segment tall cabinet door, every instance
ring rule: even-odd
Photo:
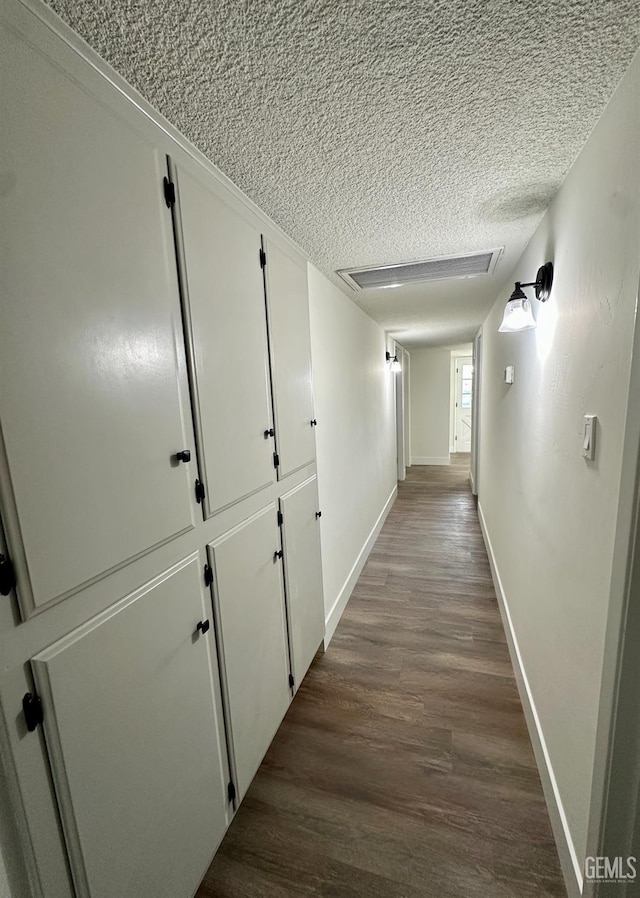
[[[290,257],[274,241],[265,241],[267,262],[265,270],[273,383],[277,446],[279,457],[278,477],[283,477],[313,461],[315,456],[314,420],[312,394],[308,288],[306,267]]]
[[[275,479],[271,402],[263,278],[260,261],[261,237],[259,232],[213,193],[210,189],[182,168],[172,165],[172,176],[177,187],[176,230],[192,383],[200,454],[201,472],[206,485],[205,508],[208,514],[214,513],[272,483]]]
[[[183,344],[170,213],[161,194],[165,162],[152,143],[26,43],[0,25],[0,57],[3,63],[0,93],[0,156],[6,184],[0,195],[0,422],[10,478],[2,483],[2,498],[11,550],[18,567],[18,592],[25,615],[190,528],[194,522],[193,480],[187,465],[176,463],[176,453],[192,447]]]
[[[203,593],[200,562],[196,553],[38,655],[32,663],[44,711],[44,725],[74,881],[79,898],[176,898],[193,894],[224,833],[227,821],[227,765],[213,681],[216,662],[213,628],[204,633],[196,627],[210,616]]]
[[[220,652],[224,671],[223,684],[227,696],[228,717],[235,760],[236,783],[240,799],[245,794],[290,703],[289,664],[281,564],[278,557],[279,541],[276,506],[271,504],[211,545],[210,550],[214,576],[214,591]]]
[[[285,580],[288,610],[293,673],[297,690],[324,637],[325,623],[318,510],[317,482],[314,476],[287,493],[279,500],[282,516]]]

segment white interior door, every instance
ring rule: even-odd
[[[478,495],[479,479],[479,463],[480,429],[481,380],[482,360],[482,333],[479,332],[474,341],[473,370],[474,374],[473,387],[471,455],[470,464],[472,493]]]
[[[455,452],[471,452],[473,390],[473,361],[471,357],[460,357],[455,360],[456,367],[455,420]]]
[[[18,567],[18,593],[25,615],[190,528],[194,524],[193,473],[186,464],[175,464],[175,453],[193,448],[186,384],[171,218],[161,193],[165,160],[150,143],[43,56],[1,27],[0,152],[6,183],[0,199],[0,382],[0,419],[11,485],[3,488],[4,513],[12,555]]]
[[[267,263],[265,271],[276,427],[276,436],[279,461],[278,477],[283,477],[313,461],[315,457],[314,415],[313,411],[309,325],[309,304],[306,266],[300,264],[291,258],[273,242],[265,241]]]
[[[404,350],[397,344],[395,344],[394,352],[401,366],[401,370],[394,373],[395,401],[397,461],[397,477],[398,481],[406,480],[405,453],[405,442],[406,438],[405,427],[405,410],[404,405],[405,399],[404,382],[405,378],[404,357]]]
[[[318,509],[317,482],[315,476],[284,495],[280,500],[282,518],[285,577],[294,684],[298,688],[324,637],[325,626]]]
[[[410,396],[410,354],[405,350],[403,350],[403,379],[404,401],[404,435],[405,457],[405,474],[406,468],[411,466],[411,452],[410,448],[411,440]]]
[[[209,546],[214,576],[214,595],[220,651],[224,669],[223,684],[226,694],[237,789],[240,799],[244,795],[264,756],[290,703],[289,666],[281,560],[275,555],[280,548],[276,506],[271,504]]]
[[[174,898],[193,895],[225,831],[227,769],[214,692],[213,670],[217,676],[213,628],[203,634],[196,629],[198,622],[211,618],[203,592],[200,560],[195,554],[38,655],[32,663],[44,711],[44,725],[75,886],[79,898]]]
[[[172,165],[172,176],[177,187],[176,226],[188,338],[188,345],[200,454],[201,471],[206,488],[205,507],[207,513],[214,513],[272,483],[275,479],[273,436],[267,434],[273,427],[272,417],[263,276],[260,262],[261,234],[213,193],[205,184],[181,168]]]

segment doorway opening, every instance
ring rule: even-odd
[[[472,442],[473,394],[473,358],[469,356],[455,356],[453,360],[454,383],[452,416],[453,428],[453,436],[452,453],[470,453]]]

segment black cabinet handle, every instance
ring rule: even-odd
[[[176,453],[175,457],[177,462],[182,462],[186,463],[190,462],[191,458],[191,454],[190,450],[186,449]]]
[[[274,554],[274,561],[278,561],[277,560],[282,558],[283,556],[283,551],[281,550],[277,550]]]
[[[321,518],[322,514],[322,512],[321,511],[317,511],[315,517],[316,515],[316,519],[317,519]]]
[[[210,628],[210,624],[209,620],[207,620],[198,622],[196,630],[199,631],[204,635]]]
[[[310,424],[312,426],[316,426],[317,424],[317,420],[314,418],[315,419],[311,419]]]
[[[273,437],[275,432],[273,428],[269,428],[264,431],[264,438],[266,439],[270,437]]]
[[[16,588],[16,574],[12,563],[10,559],[4,555],[0,553],[0,594],[6,596],[10,594],[12,590]]]

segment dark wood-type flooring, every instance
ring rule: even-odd
[[[468,458],[458,458],[451,467],[412,467],[400,491],[326,654],[316,657],[199,890],[197,898],[303,898],[565,898],[554,841],[514,679],[468,477]]]

